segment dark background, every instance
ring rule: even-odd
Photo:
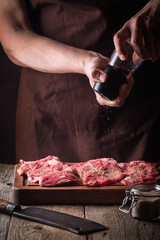
[[[21,68],[13,64],[8,58],[0,45],[0,163],[15,163],[15,122],[17,98],[18,89],[20,73]],[[126,8],[120,11],[121,7],[121,2],[116,1],[116,8],[110,13],[114,13],[114,15],[125,21],[130,18],[131,12],[133,16],[137,11],[143,7],[147,0],[139,1],[140,0],[130,2],[126,0],[122,4],[126,4],[128,11],[126,11]],[[36,17],[37,12],[32,12],[31,6],[27,0],[27,6],[30,11],[28,12],[33,13],[30,17]],[[158,153],[159,147],[158,140],[154,144]],[[99,4],[103,10],[104,5],[104,1],[100,1]],[[111,28],[109,31],[116,33],[116,29]],[[117,30],[122,26],[115,25]],[[114,21],[114,17],[111,14],[112,20]],[[36,28],[38,26],[32,26]],[[158,121],[157,125],[160,123]],[[147,149],[150,151],[150,148]],[[112,26],[114,25],[114,22],[113,23]],[[113,6],[114,8],[114,3]],[[33,20],[34,23],[34,19]]]
[[[15,126],[16,110],[18,91],[19,81],[21,68],[12,63],[9,59],[0,44],[0,163],[15,163]],[[154,125],[152,133],[150,134],[150,138],[147,146],[147,150],[144,157],[145,160],[149,160],[153,159],[153,162],[159,162],[160,153],[159,148],[159,144],[160,126],[159,128],[160,120],[160,115]],[[151,72],[153,76],[151,78],[151,86],[155,84],[155,80],[153,83],[153,79],[159,78],[159,72]],[[159,59],[158,61],[151,64],[159,71],[160,61]],[[157,90],[159,93],[159,86]],[[151,112],[154,109],[150,109]],[[148,70],[149,72],[149,67]]]
[[[17,99],[18,88],[19,82],[20,72],[21,68],[12,63],[8,58],[0,44],[0,163],[14,163],[15,159],[15,118]]]

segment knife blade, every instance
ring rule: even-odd
[[[44,209],[43,208],[31,207],[23,208],[19,205],[0,199],[0,212],[4,213],[29,220],[37,222],[55,227],[66,230],[78,234],[85,234],[100,231],[105,230],[108,228],[96,222],[85,219],[71,215],[55,211]]]

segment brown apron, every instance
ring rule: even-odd
[[[123,107],[119,108],[111,108],[100,106],[95,99],[95,95],[89,84],[87,77],[80,74],[49,74],[36,71],[26,68],[22,69],[20,84],[17,111],[16,156],[17,162],[21,158],[28,160],[35,160],[50,155],[57,155],[62,161],[69,162],[73,162],[86,161],[93,158],[104,157],[112,157],[121,162],[127,162],[136,159],[141,159],[145,157],[148,139],[153,123],[156,123],[159,110],[159,106],[156,104],[159,99],[157,86],[150,86],[152,73],[151,69],[155,67],[153,63],[146,62],[136,74],[135,78],[137,78],[133,90]],[[129,1],[83,0],[82,1],[74,0],[63,1],[59,0],[26,0],[31,23],[34,31],[42,35],[76,47],[97,51],[109,57],[113,49],[113,43],[112,39],[114,34],[129,17],[126,12],[126,3],[130,9],[130,14],[134,14],[133,7]]]

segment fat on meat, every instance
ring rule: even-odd
[[[42,159],[34,161],[29,161],[29,162],[22,160],[20,160],[21,165],[17,170],[18,174],[21,175],[26,174],[28,178],[29,182],[38,183],[42,186],[53,186],[69,182],[73,182],[77,181],[78,176],[75,176],[74,171],[71,166],[68,165],[60,161],[58,157],[50,155]]]
[[[54,186],[67,183],[68,182],[76,182],[78,179],[78,177],[71,173],[66,172],[62,171],[55,171],[52,173],[40,176],[39,181],[39,185],[42,186]]]
[[[138,183],[158,183],[159,181],[159,173],[156,167],[155,167],[150,163],[143,161],[138,160],[136,161],[132,161],[129,163],[118,163],[118,165],[125,174],[127,176],[121,180],[121,183],[125,185],[132,185]]]
[[[43,169],[48,167],[53,168],[54,168],[61,165],[61,162],[60,162],[58,157],[49,155],[49,156],[46,157],[39,160],[33,161],[24,161],[22,158],[20,161],[21,165],[17,170],[18,174],[21,175],[26,174],[26,176],[28,172],[36,170],[43,168]]]

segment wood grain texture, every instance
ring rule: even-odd
[[[12,165],[0,164],[0,198],[6,200],[11,201],[12,199],[12,187],[13,181],[14,165]],[[7,236],[10,223],[11,217],[2,213],[0,213],[0,239],[7,239]]]
[[[103,206],[86,206],[85,208],[85,212],[86,218],[92,220],[97,221],[101,224],[105,225],[108,229],[108,230],[102,232],[91,234],[88,238],[88,240],[156,240],[160,239],[160,221],[154,222],[146,222],[138,220],[135,219],[130,216],[130,214],[126,214],[119,211],[119,205],[113,205],[105,206],[107,205]]]

